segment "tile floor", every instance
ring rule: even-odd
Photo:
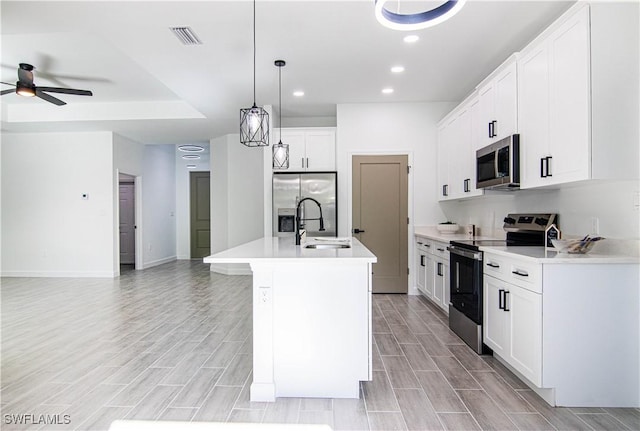
[[[117,418],[170,420],[312,423],[327,423],[337,430],[640,430],[640,409],[577,408],[551,408],[491,357],[478,357],[448,329],[445,315],[423,298],[403,295],[374,295],[374,380],[363,383],[361,399],[279,399],[274,403],[251,403],[247,393],[251,379],[251,276],[224,276],[208,272],[208,267],[197,261],[179,261],[142,271],[126,272],[118,279],[82,279],[2,278],[1,429],[104,430]],[[63,422],[57,425],[12,423],[21,418],[34,422],[45,420]]]

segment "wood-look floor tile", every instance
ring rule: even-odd
[[[476,421],[470,413],[438,413],[438,416],[445,430],[458,431],[480,431],[481,429]]]
[[[505,366],[492,356],[483,355],[481,358],[484,361],[497,373],[514,389],[522,389],[529,390],[529,388],[523,381],[518,378],[509,370]]]
[[[333,428],[333,415],[331,411],[299,411],[298,424],[324,424],[328,425]]]
[[[171,403],[171,407],[200,407],[215,385],[220,376],[222,375],[223,369],[219,368],[200,368],[193,377],[182,389],[179,394],[175,397]]]
[[[160,382],[169,374],[170,369],[158,368],[148,368],[136,378],[133,382],[128,385],[105,405],[109,406],[135,406]]]
[[[253,361],[252,355],[244,354],[237,354],[228,366],[220,378],[217,384],[225,386],[243,386],[252,369]]]
[[[469,371],[494,371],[482,358],[482,357],[475,352],[465,344],[457,345],[450,344],[446,346],[465,368]]]
[[[410,330],[415,334],[420,334],[425,333],[432,334],[432,333],[425,322],[412,312],[409,313],[412,313],[405,317],[405,321]]]
[[[456,391],[470,412],[483,430],[513,430],[518,428],[508,417],[483,390],[460,390]]]
[[[554,431],[557,429],[547,421],[543,416],[538,413],[508,413],[509,418],[516,424],[519,430],[542,431]]]
[[[168,407],[162,412],[158,418],[158,420],[163,421],[190,421],[199,409],[193,408],[178,408]]]
[[[228,422],[253,423],[261,423],[263,419],[264,415],[264,410],[260,409],[259,410],[247,409],[242,409],[234,408],[229,415]]]
[[[406,322],[404,320],[397,311],[393,308],[394,309],[390,309],[382,310],[382,313],[387,322],[390,326],[391,327],[397,325],[406,325]]]
[[[241,389],[240,387],[231,387],[215,386],[206,399],[192,420],[195,421],[209,421],[214,422],[216,421],[223,422],[227,420],[232,410]]]
[[[508,413],[530,413],[536,410],[527,402],[512,388],[494,372],[477,371],[470,371],[471,375],[478,381],[487,394],[501,406],[502,410]]]
[[[576,415],[566,408],[555,408],[550,406],[541,398],[531,390],[521,390],[517,392],[528,402],[548,421],[559,430],[578,431],[591,430],[593,429],[589,426]]]
[[[434,335],[431,333],[426,334],[416,334],[416,337],[427,353],[429,355],[432,357],[439,356],[451,356],[452,354],[450,350]]]
[[[401,324],[394,324],[389,326],[398,343],[403,344],[413,343],[415,344],[419,343],[417,339],[410,330],[407,325]]]
[[[394,389],[395,393],[408,430],[413,430],[417,431],[426,430],[442,430],[443,428],[433,407],[422,389]]]
[[[369,431],[369,425],[363,395],[361,394],[359,399],[333,399],[333,427],[335,431]]]
[[[465,344],[454,332],[449,329],[448,324],[446,325],[442,323],[430,323],[428,326],[432,333],[444,344]]]
[[[163,384],[174,385],[186,385],[192,378],[195,374],[205,363],[211,354],[206,352],[196,352],[192,351],[187,354],[171,371],[162,382]]]
[[[375,334],[381,333],[385,333],[387,334],[391,333],[391,330],[386,320],[383,316],[377,316],[372,318],[372,332]]]
[[[136,420],[153,420],[158,418],[162,414],[173,399],[182,389],[182,386],[173,386],[157,385],[127,414],[127,419]]]
[[[375,371],[385,371],[384,365],[382,361],[378,346],[374,343],[372,346],[372,352],[373,356],[372,361],[372,370]]]
[[[415,371],[421,371],[438,370],[437,366],[433,360],[427,355],[423,348],[421,344],[401,344],[400,346],[411,367]]]
[[[213,353],[204,365],[205,367],[216,368],[222,367],[223,368],[227,367],[233,358],[239,351],[242,346],[242,342],[226,341],[221,343],[217,349]]]
[[[152,367],[165,367],[172,368],[176,366],[189,352],[195,348],[198,343],[197,342],[187,341],[183,341],[178,343],[166,353],[162,356],[155,362],[152,365]]]
[[[301,398],[276,398],[276,401],[267,405],[263,419],[263,423],[298,423],[298,419],[301,402]]]
[[[402,355],[402,351],[399,346],[395,338],[392,334],[374,334],[374,338],[379,350],[381,355]]]
[[[300,411],[331,411],[333,408],[333,403],[331,398],[303,398],[301,401]]]
[[[367,411],[369,412],[376,411],[399,411],[399,407],[386,373],[381,371],[373,371],[373,380],[362,384],[364,397]]]
[[[373,431],[403,431],[407,429],[404,419],[401,413],[389,412],[370,412],[369,415],[370,429]]]
[[[421,385],[434,408],[438,412],[468,412],[467,408],[463,404],[457,394],[440,371],[416,371],[416,375]]]
[[[433,357],[434,361],[447,380],[454,389],[481,389],[481,388],[474,378],[464,369],[456,358],[452,357]]]
[[[584,414],[578,414],[578,417],[590,426],[595,430],[617,431],[618,430],[629,430],[629,428],[619,421],[612,416],[606,413],[588,413]]]
[[[131,409],[130,407],[102,407],[93,415],[76,429],[78,430],[97,431],[107,431],[113,421],[124,418]]]
[[[382,356],[382,360],[391,384],[391,388],[401,388],[406,389],[411,388],[416,389],[421,387],[407,359],[403,356]]]
[[[626,408],[605,408],[604,410],[626,426],[631,429],[636,430],[640,430],[640,409]]]

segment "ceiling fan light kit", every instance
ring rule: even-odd
[[[394,12],[384,7],[388,0],[375,0],[375,15],[377,20],[384,26],[395,30],[406,31],[413,31],[432,27],[445,21],[457,14],[464,5],[465,0],[449,0],[444,2],[439,6],[432,9],[420,12],[403,14]]]
[[[246,146],[251,147],[261,147],[269,145],[269,114],[261,107],[257,106],[255,100],[256,86],[255,82],[256,68],[255,66],[256,62],[256,25],[255,12],[256,4],[255,0],[253,2],[253,92],[254,100],[252,108],[244,108],[240,110],[240,142]]]
[[[15,93],[21,96],[28,97],[37,97],[58,106],[66,105],[67,103],[47,93],[57,93],[73,95],[88,96],[93,96],[92,91],[57,87],[48,87],[36,86],[33,81],[33,73],[34,67],[26,63],[20,63],[18,70],[18,80],[15,84]],[[6,95],[14,92],[13,90],[3,90],[0,95]],[[6,83],[2,83],[6,85],[13,85]]]
[[[287,63],[283,60],[277,60],[273,63],[278,67],[279,73],[279,132],[280,134],[278,143],[273,145],[272,150],[272,165],[273,169],[289,169],[289,144],[282,144],[281,128],[282,130],[282,109],[281,96],[282,92],[281,85],[281,73],[282,69]]]

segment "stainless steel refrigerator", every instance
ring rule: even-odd
[[[319,220],[311,220],[301,223],[307,232],[307,236],[313,237],[318,236],[328,236],[333,237],[337,236],[337,172],[305,173],[279,173],[273,173],[273,192],[272,196],[273,210],[273,236],[293,236],[295,227],[295,211],[300,200],[309,197],[318,201],[321,205],[325,231],[319,231]],[[317,205],[311,201],[306,201],[301,203],[301,219],[319,219],[320,211]]]

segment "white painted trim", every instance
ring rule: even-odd
[[[225,275],[252,275],[251,267],[247,264],[237,264],[219,263],[215,263],[210,265],[210,271],[213,272]]]
[[[250,399],[254,402],[275,402],[276,398],[275,393],[275,384],[271,383],[257,383],[253,382],[250,387]]]
[[[3,271],[1,274],[2,277],[31,277],[54,278],[114,278],[119,275],[119,271],[112,272],[106,271],[93,272],[93,271],[86,272],[66,271]]]
[[[135,188],[134,192],[135,216],[135,268],[136,270],[144,268],[143,243],[143,197],[142,176],[135,176]]]
[[[177,260],[176,256],[174,255],[175,256],[171,256],[153,261],[147,262],[143,265],[145,266],[141,268],[136,267],[136,269],[146,269],[157,266]]]

